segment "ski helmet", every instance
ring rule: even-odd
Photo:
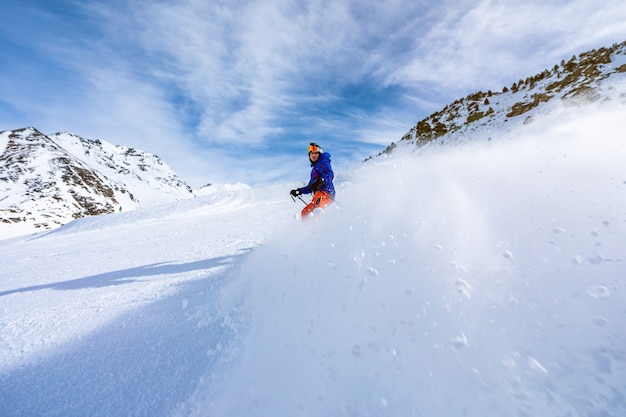
[[[315,153],[323,153],[323,151],[321,147],[318,144],[314,143],[310,143],[309,147],[308,148],[308,154]]]

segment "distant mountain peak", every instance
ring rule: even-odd
[[[80,217],[116,212],[122,208],[131,209],[176,201],[194,196],[193,190],[169,167],[155,155],[132,148],[114,145],[105,141],[86,139],[72,133],[58,133],[47,136],[31,126],[9,131],[0,132],[0,228],[20,226],[25,230],[51,229]]]

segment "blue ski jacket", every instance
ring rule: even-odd
[[[321,177],[324,181],[324,186],[318,191],[323,191],[330,195],[334,200],[335,196],[335,191],[333,181],[334,177],[334,173],[331,166],[330,154],[327,152],[322,153],[317,161],[310,164],[312,168],[311,173],[310,180],[307,186],[301,188],[302,193],[307,194],[317,191],[312,188],[313,184]]]

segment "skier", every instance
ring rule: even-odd
[[[305,194],[314,193],[311,202],[304,207],[300,216],[304,219],[310,215],[316,208],[323,208],[328,206],[334,201],[335,193],[333,182],[334,174],[331,165],[330,154],[323,151],[321,147],[315,143],[311,143],[308,148],[308,153],[310,162],[312,169],[309,183],[304,187],[291,190],[290,194],[295,197]]]

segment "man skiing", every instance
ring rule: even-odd
[[[311,143],[308,148],[308,154],[310,162],[312,168],[309,183],[304,187],[291,190],[290,194],[295,197],[305,194],[313,193],[312,201],[304,207],[300,216],[304,219],[310,215],[317,207],[322,208],[326,207],[334,201],[335,193],[333,182],[334,174],[331,165],[330,154],[323,151],[321,147],[315,143]]]

